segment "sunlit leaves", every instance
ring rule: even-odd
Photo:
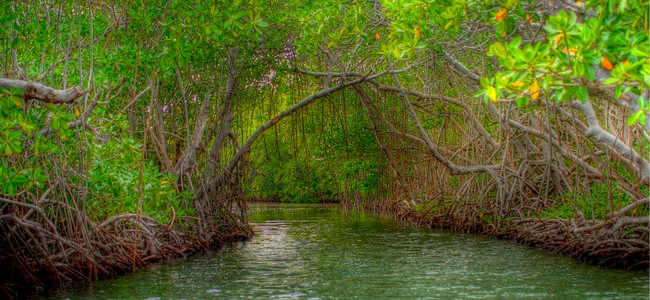
[[[496,102],[498,101],[498,97],[497,90],[492,86],[488,86],[487,89],[487,95],[488,99],[492,101],[492,102]]]
[[[503,44],[499,42],[495,42],[495,43],[491,45],[489,50],[488,55],[494,55],[500,58],[505,59],[507,55],[507,51]]]
[[[638,99],[638,111],[637,111],[630,116],[627,120],[627,124],[628,126],[632,126],[636,124],[637,122],[643,125],[645,125],[646,124],[647,114],[650,113],[650,107],[646,104],[647,101],[640,96]]]
[[[625,1],[625,3],[608,0],[604,2],[589,1],[586,6],[598,14],[580,21],[574,12],[561,11],[556,15],[547,18],[543,28],[546,35],[546,41],[533,44],[522,43],[515,38],[509,43],[494,42],[489,48],[488,54],[498,58],[501,71],[497,73],[489,86],[483,86],[484,90],[483,95],[495,95],[495,91],[507,99],[521,99],[525,97],[535,100],[545,96],[554,101],[565,101],[575,99],[583,102],[590,100],[588,86],[605,86],[612,89],[616,97],[621,97],[626,94],[641,95],[643,89],[650,87],[650,63],[648,59],[650,46],[647,34],[647,22],[641,22],[647,15],[646,11],[630,9],[641,7],[641,1]],[[645,120],[645,113],[641,110],[636,112],[628,119],[629,123]],[[498,21],[504,21],[508,18],[503,7],[497,13]],[[526,20],[531,21],[530,15],[525,15]]]
[[[399,59],[410,57],[424,49],[435,47],[441,40],[434,38],[443,34],[447,34],[457,29],[453,28],[444,28],[450,30],[445,33],[439,29],[446,24],[451,26],[460,25],[452,22],[446,23],[449,20],[454,19],[454,15],[463,13],[462,8],[464,1],[454,1],[454,7],[439,5],[430,1],[420,0],[412,1],[381,1],[384,15],[389,22],[389,33],[385,41],[382,45],[382,55]]]
[[[89,188],[88,203],[89,213],[93,219],[101,219],[117,214],[136,211],[138,207],[138,195],[132,191],[138,190],[140,177],[138,168],[124,166],[136,166],[140,163],[141,157],[142,144],[130,137],[126,137],[111,140],[101,145],[97,145],[93,152],[95,156],[90,166],[88,182]],[[182,204],[193,196],[191,192],[177,193],[174,184],[176,177],[171,174],[162,174],[152,161],[147,161],[143,167],[143,212],[159,220],[168,221],[170,217],[168,211],[170,205],[174,206],[178,214],[188,215],[192,213],[192,208]],[[105,159],[111,157],[115,159]]]

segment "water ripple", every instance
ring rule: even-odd
[[[452,298],[483,299],[648,299],[648,274],[644,272],[629,272],[587,266],[555,254],[522,246],[510,241],[494,240],[483,236],[408,228],[383,219],[363,214],[343,214],[332,207],[298,206],[256,206],[251,208],[251,220],[256,235],[252,241],[227,247],[217,252],[173,263],[153,266],[146,271],[111,280],[101,281],[93,285],[60,291],[54,298],[151,299],[201,299],[205,298],[238,299],[444,299]]]

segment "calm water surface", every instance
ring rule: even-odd
[[[141,272],[80,287],[61,290],[50,298],[62,299],[269,299],[273,298],[324,299],[465,299],[478,298],[515,299],[649,299],[648,276],[647,272],[630,272],[583,265],[565,257],[519,245],[511,241],[495,240],[488,237],[410,228],[368,214],[342,213],[334,206],[292,205],[252,205],[250,219],[256,233],[252,241],[231,246],[218,251],[169,264],[154,265]]]

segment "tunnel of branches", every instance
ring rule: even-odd
[[[56,6],[35,0],[3,4],[17,25],[3,32],[1,72],[3,131],[20,131],[20,145],[3,153],[3,177],[31,174],[11,189],[8,182],[0,195],[0,265],[2,290],[20,286],[41,286],[109,277],[136,270],[147,264],[191,255],[253,235],[246,221],[246,200],[289,200],[313,202],[337,202],[345,209],[375,211],[414,225],[484,233],[564,253],[588,263],[634,269],[648,268],[648,191],[650,168],[647,159],[649,137],[647,125],[625,123],[635,108],[627,104],[633,95],[615,95],[614,88],[585,84],[589,101],[553,101],[549,92],[531,98],[527,106],[511,101],[483,101],[473,95],[482,89],[480,79],[497,73],[496,61],[484,56],[495,29],[472,19],[461,23],[469,29],[458,34],[433,34],[438,46],[420,49],[399,60],[377,55],[391,31],[385,7],[371,1],[362,4],[365,25],[380,33],[360,41],[342,32],[334,44],[314,39],[313,45],[300,40],[314,33],[299,26],[298,17],[283,28],[280,19],[259,23],[259,35],[227,33],[221,42],[202,37],[200,14],[237,14],[223,2],[215,11],[173,1],[154,1],[138,7],[98,2],[61,1]],[[541,38],[538,26],[519,26],[516,33],[528,44]],[[541,15],[558,13],[551,1],[531,2]]]

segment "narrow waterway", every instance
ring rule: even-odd
[[[253,204],[251,210],[250,219],[256,234],[250,242],[236,244],[215,252],[172,263],[151,266],[147,270],[115,279],[102,281],[89,285],[61,290],[50,297],[58,299],[259,299],[282,298],[317,299],[446,299],[486,298],[509,299],[649,299],[648,276],[647,272],[632,272],[588,266],[546,251],[528,248],[510,241],[498,240],[479,235],[453,233],[412,228],[367,214],[341,213],[336,206]]]

